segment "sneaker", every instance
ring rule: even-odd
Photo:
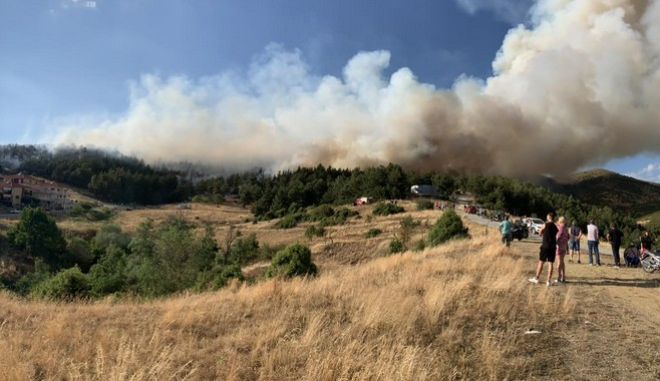
[[[554,280],[551,282],[554,284],[560,283],[562,281],[558,279]]]
[[[529,278],[528,280],[530,283],[537,284],[539,283],[539,280],[535,278]]]
[[[621,267],[618,265],[614,265],[614,268],[618,269]]]
[[[551,282],[546,282],[547,287],[549,287],[553,286],[553,283]]]

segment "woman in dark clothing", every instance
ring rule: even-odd
[[[530,283],[539,284],[539,279],[544,265],[547,261],[549,263],[548,276],[546,284],[551,287],[552,283],[552,278],[554,267],[554,259],[555,261],[557,243],[556,238],[558,230],[554,222],[554,214],[551,213],[547,215],[546,223],[541,232],[543,239],[539,254],[539,261],[537,265],[536,273],[535,277],[527,279]]]

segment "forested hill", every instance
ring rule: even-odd
[[[561,180],[547,179],[540,184],[555,192],[571,195],[581,201],[592,205],[609,207],[620,212],[629,214],[635,217],[639,217],[653,213],[660,210],[660,184],[650,183],[616,173],[601,169],[578,173],[567,179]]]
[[[83,148],[62,149],[53,152],[38,146],[9,145],[0,147],[0,170],[7,172],[20,172],[45,178],[85,190],[98,199],[110,202],[149,205],[176,202],[186,199],[189,195],[189,186],[174,171],[155,168],[144,163],[138,159],[101,151]]]

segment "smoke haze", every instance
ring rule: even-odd
[[[105,120],[91,127],[79,125],[60,126],[56,144],[93,146],[138,156],[150,162],[187,160],[237,170],[259,167],[275,170],[301,165],[322,164],[347,167],[394,162],[413,169],[455,170],[508,175],[564,174],[591,165],[644,152],[660,153],[660,0],[538,0],[531,12],[531,26],[519,26],[509,31],[493,63],[493,76],[487,79],[459,77],[450,90],[419,82],[409,68],[398,69],[389,77],[384,75],[391,59],[388,51],[359,52],[346,64],[341,77],[312,75],[299,51],[288,51],[277,45],[270,45],[245,74],[227,73],[196,80],[184,77],[163,78],[147,74],[131,86],[129,109],[120,118]]]

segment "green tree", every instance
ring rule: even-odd
[[[49,216],[40,208],[26,208],[21,214],[20,220],[8,233],[8,240],[17,248],[23,251],[34,258],[41,258],[52,267],[56,269],[62,267],[65,260],[66,242],[61,232],[53,219]]]
[[[464,238],[468,237],[468,229],[464,226],[460,217],[452,210],[448,210],[439,218],[429,233],[429,244],[432,246],[436,246],[454,238]]]
[[[269,277],[279,277],[277,276],[289,277],[307,275],[315,275],[317,272],[317,268],[311,259],[311,252],[309,248],[300,244],[293,244],[278,252],[273,259],[271,265],[267,271],[266,275]]]
[[[90,280],[85,273],[84,275],[78,267],[73,267],[62,271],[50,278],[36,285],[31,294],[38,297],[57,299],[72,299],[89,297],[91,288]]]

